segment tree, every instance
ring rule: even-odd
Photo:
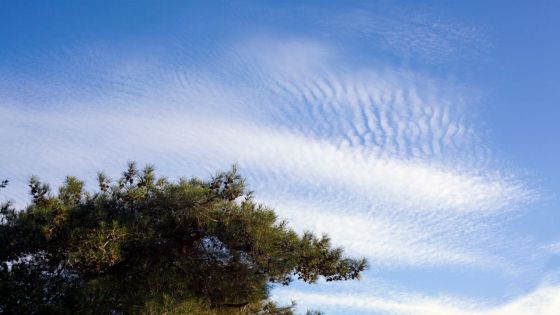
[[[273,210],[255,202],[235,167],[206,181],[194,178],[175,182],[156,177],[151,165],[139,172],[133,162],[115,183],[102,174],[98,176],[99,190],[90,194],[84,190],[84,182],[69,176],[56,195],[35,177],[30,179],[31,205],[22,211],[16,211],[9,203],[1,206],[0,243],[0,313],[173,314],[292,314],[293,306],[281,307],[267,299],[272,284],[288,285],[294,277],[312,284],[322,277],[329,281],[357,279],[366,266],[366,260],[343,257],[342,249],[332,247],[327,236],[318,237],[308,232],[299,235],[287,227],[286,221],[279,221]]]

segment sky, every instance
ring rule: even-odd
[[[24,207],[29,201],[26,182],[32,174],[56,187],[70,174],[83,178],[93,191],[97,171],[117,177],[130,160],[155,165],[159,173],[173,179],[185,176],[207,178],[237,162],[258,201],[272,207],[298,232],[326,233],[351,256],[366,257],[371,265],[359,281],[294,285],[273,288],[272,298],[281,303],[298,302],[297,310],[319,309],[328,314],[556,314],[560,306],[560,166],[560,123],[560,40],[559,1],[49,1],[5,1],[0,4],[0,177],[11,181],[0,193],[0,199]]]

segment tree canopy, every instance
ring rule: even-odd
[[[17,210],[9,203],[1,205],[0,224],[0,313],[37,314],[282,314],[292,314],[293,307],[280,307],[268,299],[271,284],[287,285],[295,278],[312,284],[322,277],[328,281],[356,279],[366,267],[366,260],[344,257],[342,249],[332,247],[327,236],[318,237],[308,232],[299,235],[288,227],[286,221],[280,221],[273,210],[255,202],[243,179],[234,167],[206,181],[194,178],[173,182],[155,175],[153,167],[149,166],[139,171],[132,162],[118,180],[112,181],[102,174],[98,175],[98,191],[86,192],[84,182],[70,176],[54,195],[48,186],[32,176],[29,185],[33,201],[25,210]]]

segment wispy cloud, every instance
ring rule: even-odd
[[[353,74],[332,50],[318,42],[291,39],[283,42],[249,41],[244,47],[219,59],[240,79],[235,84],[227,77],[216,77],[208,73],[191,73],[179,68],[170,76],[154,77],[140,72],[139,95],[108,98],[109,104],[89,103],[52,109],[26,109],[5,105],[1,116],[11,118],[1,126],[18,138],[6,139],[12,146],[10,153],[16,165],[2,171],[16,179],[30,175],[21,173],[58,174],[65,172],[82,172],[84,164],[94,168],[115,168],[131,158],[157,163],[169,171],[181,169],[189,173],[197,164],[209,171],[237,161],[249,175],[258,193],[290,218],[294,225],[332,234],[335,241],[381,264],[481,264],[481,253],[473,251],[490,215],[525,203],[534,198],[534,192],[523,183],[499,169],[489,172],[485,166],[487,152],[481,148],[476,131],[462,112],[462,96],[438,87],[435,80],[393,71],[363,70]],[[341,230],[328,222],[357,222],[361,236],[350,233],[350,225]],[[308,221],[310,213],[330,220]],[[251,60],[254,69],[246,73],[246,60]],[[463,243],[466,236],[472,241],[470,250]],[[113,78],[124,77],[118,71]],[[340,68],[330,66],[334,61]]]
[[[378,8],[373,5],[346,12],[335,17],[331,23],[354,34],[358,34],[372,44],[380,47],[406,60],[414,59],[436,64],[443,63],[454,58],[465,58],[467,54],[478,58],[482,58],[482,52],[488,48],[488,42],[479,26],[467,25],[427,10],[411,10]]]
[[[337,309],[351,310],[357,313],[365,311],[369,314],[404,314],[449,315],[473,315],[477,314],[494,315],[556,315],[560,306],[560,286],[542,286],[529,293],[522,295],[502,304],[489,305],[485,302],[481,302],[449,296],[430,297],[410,294],[385,294],[384,296],[352,294],[340,294],[334,295],[304,292],[300,291],[296,292],[288,290],[284,291],[280,290],[276,292],[278,300],[289,301],[289,297],[297,296],[302,309],[306,307],[322,307],[326,309]]]
[[[241,53],[249,56],[252,63],[260,64],[261,82],[272,92],[272,96],[277,100],[263,106],[278,118],[275,122],[307,135],[326,138],[342,146],[358,147],[378,156],[435,161],[439,163],[453,161],[454,166],[476,163],[485,163],[490,153],[480,141],[481,135],[469,113],[472,109],[474,100],[465,89],[451,83],[408,71],[401,71],[388,68],[368,68],[352,66],[331,47],[314,42],[308,43],[303,40],[290,39],[281,41],[252,41],[242,44]],[[283,57],[286,51],[290,51],[292,59]],[[277,57],[274,52],[279,52]]]

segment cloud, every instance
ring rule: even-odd
[[[487,212],[493,213],[505,207],[525,202],[529,195],[522,184],[504,179],[479,176],[391,158],[378,158],[351,147],[340,147],[329,142],[252,124],[184,114],[131,116],[123,113],[109,115],[92,111],[46,113],[33,111],[18,114],[4,111],[12,119],[10,127],[16,134],[22,134],[31,129],[35,131],[20,139],[13,155],[19,154],[21,170],[41,172],[29,164],[40,162],[42,169],[79,170],[83,162],[102,168],[112,164],[111,160],[123,161],[135,157],[165,165],[169,169],[179,169],[185,163],[203,165],[208,169],[215,169],[236,161],[247,171],[259,196],[277,209],[280,214],[288,217],[296,228],[328,233],[340,244],[381,264],[399,263],[410,264],[474,264],[478,259],[461,249],[465,230],[470,229],[471,236],[482,224],[479,220],[470,218],[469,213],[477,212],[487,220]],[[50,135],[46,142],[43,134]],[[39,157],[38,161],[28,157]]]
[[[288,39],[283,41],[248,42],[239,45],[238,54],[246,54],[253,64],[259,64],[257,85],[259,89],[266,87],[273,101],[258,105],[275,119],[272,124],[279,124],[307,135],[326,138],[343,146],[359,147],[376,155],[412,159],[427,160],[471,168],[488,162],[490,151],[482,144],[481,133],[472,116],[475,99],[470,97],[467,90],[445,81],[409,71],[384,68],[354,67],[333,48],[313,42],[303,45],[301,41]],[[290,51],[295,58],[278,58],[286,61],[281,63],[273,56],[276,51]],[[248,64],[242,63],[238,67],[245,68]],[[309,59],[310,54],[317,56]]]
[[[343,309],[346,313],[350,310],[372,314],[401,314],[452,315],[553,315],[557,314],[560,304],[560,286],[542,286],[533,291],[502,304],[494,305],[481,304],[478,302],[449,296],[429,297],[419,295],[401,294],[381,296],[356,294],[321,294],[298,291],[282,290],[275,291],[276,298],[284,302],[289,301],[289,297],[297,296],[301,308],[310,307],[321,307],[327,310],[335,311]]]
[[[491,225],[499,215],[535,200],[535,191],[503,168],[495,168],[489,150],[484,147],[475,122],[470,121],[467,91],[450,83],[410,72],[375,68],[357,69],[345,62],[344,55],[324,43],[300,38],[270,39],[258,38],[241,42],[212,60],[190,59],[173,65],[147,64],[128,59],[122,66],[90,65],[105,73],[95,81],[97,88],[110,92],[91,95],[91,89],[79,90],[54,106],[49,100],[31,107],[4,98],[0,104],[1,133],[0,145],[9,149],[0,171],[14,181],[5,193],[25,201],[24,179],[35,173],[56,184],[68,173],[92,179],[95,171],[102,170],[115,175],[129,158],[156,165],[167,175],[207,175],[238,161],[260,198],[289,218],[295,228],[330,233],[336,244],[342,245],[380,265],[487,265],[490,260],[500,261],[492,252],[501,246]],[[30,85],[44,87],[59,81],[54,80]],[[211,64],[207,69],[200,64]]]
[[[300,202],[295,202],[286,195],[280,195],[285,200],[278,200],[278,197],[270,199],[265,199],[265,204],[273,206],[282,218],[286,218],[291,226],[296,227],[298,231],[307,230],[327,234],[333,239],[335,245],[343,247],[348,255],[357,256],[366,256],[375,268],[402,265],[418,267],[428,265],[491,265],[488,258],[471,248],[467,249],[463,246],[458,246],[457,235],[451,232],[445,233],[448,239],[442,239],[436,235],[446,229],[431,224],[429,232],[423,228],[425,223],[415,222],[406,219],[406,217],[376,215],[365,212],[354,202],[346,202],[345,207],[336,202],[325,202],[321,203],[308,201]],[[458,225],[452,220],[448,220],[449,224]]]
[[[358,34],[373,46],[379,46],[385,50],[391,52],[400,58],[407,60],[423,61],[434,64],[441,64],[457,58],[474,57],[483,58],[482,52],[486,50],[488,45],[484,32],[477,26],[461,23],[426,10],[418,10],[414,11],[393,8],[389,9],[385,7],[381,8],[370,5],[360,9],[350,10],[333,18],[332,24],[337,27],[353,34]]]

